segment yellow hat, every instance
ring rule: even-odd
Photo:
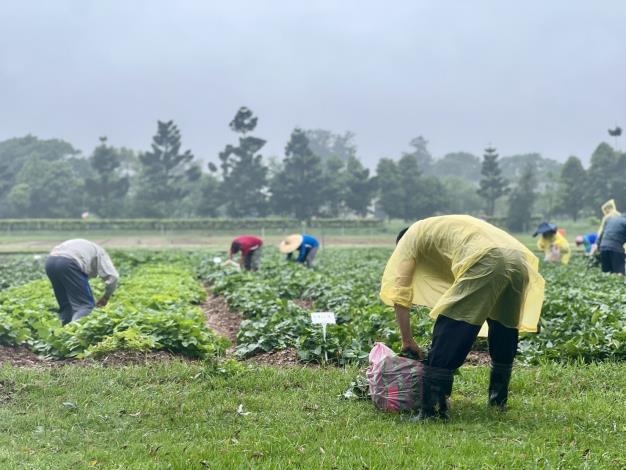
[[[288,254],[293,252],[299,248],[303,241],[303,236],[299,234],[288,235],[279,245],[279,250],[281,253]]]

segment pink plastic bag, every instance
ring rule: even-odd
[[[384,411],[398,412],[403,411],[417,410],[421,402],[421,383],[423,367],[421,362],[407,358],[396,356],[392,350],[382,343],[376,343],[369,355],[370,365],[367,370],[367,376],[371,398],[376,407]]]

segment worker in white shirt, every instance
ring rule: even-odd
[[[95,306],[102,307],[106,305],[117,286],[119,275],[106,251],[96,243],[82,239],[72,239],[64,242],[53,249],[46,261],[46,273],[51,282],[59,307],[59,316],[63,325],[89,315]],[[105,291],[101,299],[95,302],[89,283],[89,278],[101,277],[105,283]]]

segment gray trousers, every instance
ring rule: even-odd
[[[305,264],[309,267],[313,267],[315,262],[315,260],[319,247],[312,247],[308,252],[304,261]]]
[[[59,316],[63,325],[83,317],[90,314],[96,305],[92,294],[87,275],[80,268],[76,261],[69,258],[57,256],[51,256],[47,258],[45,267],[47,275],[52,285],[56,299],[59,305]]]
[[[259,270],[262,253],[262,246],[256,249],[251,251],[245,256],[244,263],[244,268],[247,270],[251,270],[255,271]]]

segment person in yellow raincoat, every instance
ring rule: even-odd
[[[597,232],[599,238],[602,236],[607,220],[614,216],[618,216],[621,215],[621,212],[617,210],[616,204],[614,198],[605,202],[601,207],[603,213],[603,217],[600,225]],[[593,250],[592,253],[593,254],[596,250]]]
[[[538,272],[538,259],[523,244],[507,233],[484,221],[465,215],[450,215],[429,218],[418,221],[398,235],[396,248],[387,263],[382,279],[380,297],[384,303],[394,307],[401,334],[403,353],[422,354],[411,333],[409,312],[412,305],[423,305],[432,308],[430,315],[435,320],[431,347],[424,363],[422,402],[417,419],[422,420],[437,416],[448,419],[448,399],[452,390],[454,370],[463,364],[477,335],[487,335],[492,363],[489,390],[489,404],[504,409],[506,405],[513,361],[516,354],[519,331],[536,332],[544,296],[544,280]]]
[[[559,262],[565,265],[569,263],[571,256],[571,252],[569,244],[563,233],[559,232],[556,225],[545,222],[542,222],[538,227],[533,236],[541,235],[537,242],[537,248],[544,252],[544,260],[550,262]]]

